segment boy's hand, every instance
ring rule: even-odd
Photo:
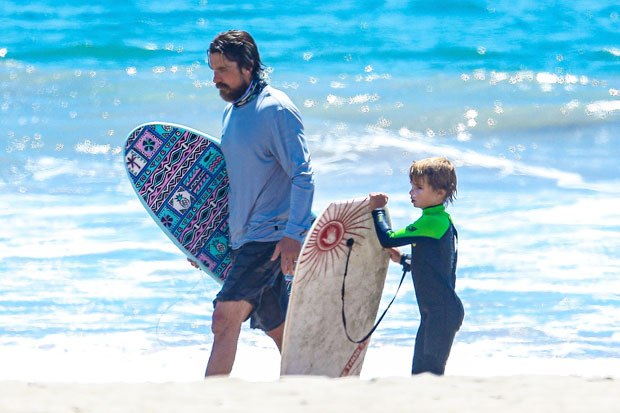
[[[372,210],[385,207],[388,201],[388,195],[383,193],[370,193],[369,196],[370,205],[370,209]]]
[[[390,259],[394,262],[400,264],[400,263],[402,256],[402,255],[399,249],[395,248],[386,248],[390,256]]]

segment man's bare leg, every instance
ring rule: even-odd
[[[274,329],[267,332],[265,333],[271,338],[272,338],[281,354],[282,349],[282,345],[284,328],[285,323],[284,322]]]
[[[211,328],[214,335],[214,341],[206,371],[205,376],[222,375],[229,375],[232,370],[236,355],[238,340],[242,324],[252,310],[251,304],[246,301],[222,301],[217,303],[212,318],[212,324]]]

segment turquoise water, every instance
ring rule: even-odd
[[[419,214],[407,202],[408,181],[405,170],[414,158],[445,154],[458,164],[459,197],[450,210],[460,230],[459,292],[468,312],[447,370],[452,374],[512,374],[528,372],[617,375],[620,343],[620,197],[618,133],[620,126],[620,7],[613,2],[491,1],[397,1],[337,2],[111,1],[101,5],[75,1],[69,5],[51,0],[31,2],[0,2],[0,120],[0,360],[5,367],[0,379],[199,379],[210,349],[211,300],[218,286],[192,268],[150,220],[129,187],[120,155],[126,134],[137,125],[153,119],[179,123],[217,135],[224,105],[211,83],[212,74],[205,61],[205,50],[214,34],[230,28],[245,28],[255,36],[274,85],[286,91],[302,111],[317,173],[316,212],[332,200],[359,197],[378,190],[389,192],[391,213],[396,225],[406,225]],[[365,377],[407,373],[418,317],[411,285],[405,288],[374,336],[364,373]],[[261,335],[244,329],[237,374],[242,377],[270,377],[277,368],[277,355]],[[256,373],[247,353],[264,353],[266,373]],[[390,268],[384,302],[396,288],[398,268]],[[22,360],[39,360],[38,369],[24,369]]]

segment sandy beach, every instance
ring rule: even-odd
[[[616,412],[620,411],[620,380],[608,378],[589,378],[562,376],[518,376],[486,378],[424,375],[410,378],[386,378],[366,380],[356,378],[330,379],[319,377],[287,377],[272,382],[253,382],[230,378],[216,378],[190,383],[111,383],[93,384],[5,382],[0,383],[0,412],[22,413],[151,412],[182,412],[186,413],[210,411],[225,412],[251,411],[256,412],[280,411],[293,412],[375,412],[379,411],[400,412],[503,412]]]
[[[620,413],[620,70],[620,11],[617,0],[562,2],[443,1],[338,1],[286,2],[273,0],[111,1],[101,2],[1,0],[3,35],[0,39],[0,329],[0,413],[333,412]],[[444,377],[409,376],[420,314],[411,276],[407,277],[387,314],[372,337],[359,378],[280,377],[280,354],[270,338],[244,324],[231,378],[201,379],[212,348],[212,302],[221,285],[192,266],[142,205],[127,176],[124,149],[129,132],[144,122],[166,121],[221,137],[225,104],[215,88],[206,50],[216,33],[234,28],[249,30],[258,43],[273,86],[285,92],[301,111],[317,182],[313,210],[318,215],[333,201],[359,198],[376,191],[390,194],[389,208],[394,228],[404,228],[421,215],[411,204],[408,173],[412,160],[444,155],[457,164],[458,199],[448,210],[459,232],[457,290],[465,306],[465,320],[454,342]],[[383,311],[397,290],[402,268],[390,264],[379,311]]]

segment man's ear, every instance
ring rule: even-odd
[[[251,60],[251,65],[246,67],[241,68],[241,71],[242,75],[251,79],[252,75],[252,70],[254,66],[253,60],[252,62]]]
[[[252,76],[251,70],[247,68],[241,68],[241,70],[240,71],[242,76],[247,83],[250,83]]]

